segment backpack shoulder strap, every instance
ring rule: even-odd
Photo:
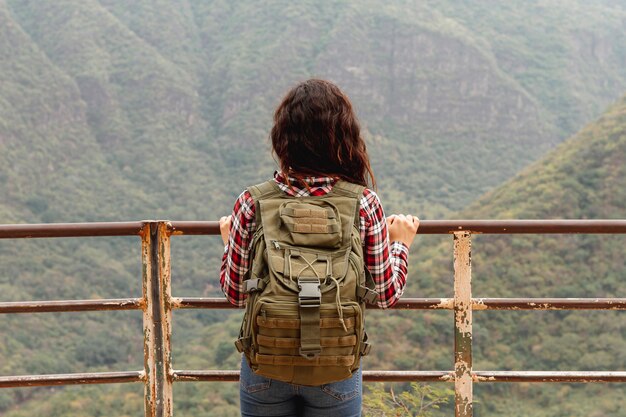
[[[352,183],[342,180],[338,180],[333,186],[333,190],[335,193],[353,197],[361,199],[360,198],[363,194],[365,187],[361,185]]]
[[[353,198],[357,200],[356,209],[354,216],[354,223],[358,230],[360,226],[360,200],[363,194],[365,188],[364,186],[352,183],[343,180],[339,180],[333,185],[332,193],[336,195],[341,195]]]
[[[255,201],[261,200],[269,197],[282,195],[283,193],[278,186],[274,180],[269,180],[262,183],[248,187],[248,190],[252,196]]]
[[[261,212],[259,204],[259,201],[267,198],[280,196],[284,194],[278,186],[274,180],[269,180],[262,183],[248,187],[248,191],[251,195],[255,204],[255,215],[257,227],[261,225]]]
[[[357,290],[357,296],[368,304],[375,305],[378,298],[378,294],[375,288],[375,283],[371,274],[366,265],[363,265],[365,274],[365,285],[359,284]],[[337,190],[337,194],[355,197],[359,202],[366,187],[356,184],[341,180],[334,185],[333,190]],[[358,231],[360,225],[360,204],[357,203],[354,223]],[[364,344],[368,345],[364,340]]]

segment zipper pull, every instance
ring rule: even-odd
[[[275,249],[280,250],[281,248],[278,242],[279,241],[273,240],[272,239],[273,246],[274,244]]]

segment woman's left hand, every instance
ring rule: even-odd
[[[227,245],[229,239],[230,227],[231,227],[232,215],[228,215],[230,216],[224,216],[220,218],[219,223],[221,236],[223,241],[224,245]]]

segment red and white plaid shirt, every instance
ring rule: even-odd
[[[405,287],[408,265],[408,247],[403,243],[396,241],[389,243],[386,220],[380,200],[376,193],[366,188],[360,200],[360,233],[364,248],[365,264],[374,279],[378,296],[377,305],[382,308],[389,308],[399,300]],[[250,193],[246,190],[238,198],[233,209],[229,240],[224,252],[220,275],[221,286],[229,302],[240,307],[244,305],[246,296],[243,287],[243,278],[249,268],[249,246],[251,238],[256,229],[255,204]],[[308,196],[320,196],[330,192],[336,180],[328,177],[305,177],[304,180],[310,188],[300,187],[300,182],[290,177],[291,188],[286,184],[282,173],[275,173],[274,179],[278,185],[286,194],[297,197]]]

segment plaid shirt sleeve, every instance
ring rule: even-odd
[[[369,270],[376,285],[376,290],[379,294],[377,304],[382,309],[391,307],[400,299],[405,287],[408,268],[408,248],[404,243],[397,241],[389,243],[388,233],[386,220],[382,206],[377,194],[366,188],[360,202],[361,209],[360,213],[361,221],[361,236],[364,246],[365,265]]]
[[[243,307],[245,303],[246,294],[243,289],[243,285],[244,277],[249,268],[249,248],[250,240],[256,229],[255,208],[255,204],[250,194],[246,189],[238,198],[233,209],[231,225],[228,244],[225,246],[220,273],[220,283],[223,291],[227,299],[230,303],[239,307]]]

